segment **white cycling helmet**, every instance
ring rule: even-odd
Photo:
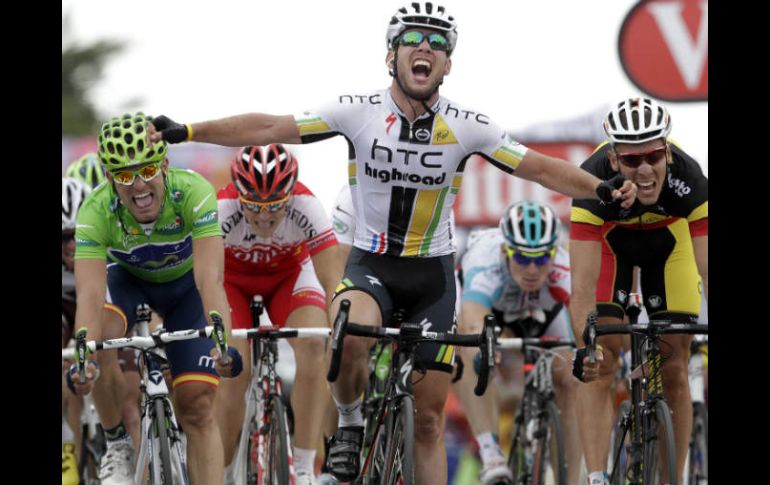
[[[77,212],[84,200],[92,190],[83,182],[75,178],[69,177],[62,177],[62,231],[75,229]]]
[[[457,39],[457,24],[453,17],[447,14],[445,8],[440,5],[435,5],[431,2],[413,2],[407,6],[401,8],[394,14],[389,23],[386,36],[387,48],[392,50],[394,40],[402,33],[409,28],[415,27],[432,29],[444,32],[447,38],[449,44],[448,55],[454,50]]]
[[[610,141],[613,145],[617,143],[640,144],[655,139],[667,137],[671,130],[671,118],[666,108],[661,104],[648,98],[631,98],[622,101],[610,110],[603,123],[604,129]]]
[[[557,244],[560,230],[560,222],[554,211],[550,206],[534,201],[525,200],[511,204],[505,210],[499,224],[500,229],[508,246],[514,248],[528,252],[536,252],[550,250]]]

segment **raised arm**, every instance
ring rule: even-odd
[[[292,115],[279,116],[260,113],[250,113],[220,119],[190,124],[177,123],[165,116],[158,116],[148,127],[149,138],[154,143],[162,138],[171,143],[178,143],[182,141],[195,141],[235,147],[249,145],[266,145],[272,143],[278,143],[297,144],[301,143],[299,130]]]
[[[529,148],[517,168],[515,174],[525,179],[539,183],[545,187],[573,198],[597,199],[597,189],[603,181],[586,171],[567,161],[545,155]],[[634,203],[636,196],[636,186],[629,180],[625,180],[620,188],[612,191],[613,199],[621,198],[621,206],[628,209]]]

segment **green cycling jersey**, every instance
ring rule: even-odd
[[[165,181],[164,198],[159,217],[154,223],[140,224],[121,203],[111,184],[102,184],[85,201],[78,212],[76,234],[76,259],[108,259],[118,264],[137,277],[153,283],[165,283],[179,278],[192,269],[192,241],[199,238],[222,235],[217,216],[217,199],[213,186],[200,175],[190,170],[170,168]]]

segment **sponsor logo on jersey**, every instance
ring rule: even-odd
[[[420,128],[415,131],[415,136],[419,141],[423,141],[424,142],[430,139],[431,135],[430,131],[424,128]]]
[[[397,116],[395,115],[396,114],[391,112],[385,121],[386,121],[387,125],[386,134],[389,134],[389,132],[393,125],[397,120]]]
[[[120,262],[146,271],[150,271],[154,272],[167,269],[178,266],[188,260],[192,255],[192,237],[188,235],[184,240],[170,243],[157,243],[145,244],[126,250],[122,250],[111,248],[109,250],[110,255]]]
[[[200,217],[193,223],[194,227],[199,227],[211,224],[217,222],[217,210],[211,210]]]
[[[339,98],[339,104],[363,104],[367,102],[374,105],[383,103],[380,99],[380,94],[375,94],[371,95],[341,95]]]
[[[374,285],[382,286],[382,285],[378,278],[374,276],[370,275],[365,275],[371,286],[376,286]]]
[[[349,232],[350,228],[347,224],[336,218],[333,218],[332,221],[334,228],[335,233],[340,234],[345,234]]]
[[[669,171],[667,178],[669,187],[673,189],[675,194],[676,195],[681,198],[691,193],[691,188],[682,180],[673,177]]]
[[[381,169],[379,170],[370,166],[368,163],[365,163],[365,175],[378,179],[383,183],[387,183],[391,181],[408,181],[414,183],[420,183],[431,186],[436,185],[440,185],[444,183],[447,174],[443,171],[440,176],[436,177],[432,176],[422,176],[415,173],[401,172],[395,167],[389,170]]]
[[[648,298],[648,302],[651,308],[656,309],[654,308],[659,308],[662,304],[662,298],[657,295],[653,295]]]
[[[670,101],[704,101],[708,99],[708,2],[704,0],[643,0],[635,5],[625,18],[619,34],[618,47],[622,65],[629,79],[643,91],[659,99]]]
[[[227,217],[225,221],[221,222],[221,228],[224,234],[229,234],[232,229],[241,221],[243,220],[243,214],[240,210]]]
[[[313,239],[318,235],[318,231],[315,228],[310,218],[305,214],[292,205],[287,214],[289,220],[295,223],[298,228],[302,230],[306,239]]]
[[[623,290],[618,290],[617,293],[617,299],[619,303],[624,304],[625,304],[627,297],[627,293]]]
[[[448,102],[443,114],[447,117],[451,115],[455,118],[466,119],[470,119],[474,120],[479,123],[487,125],[489,124],[489,117],[483,114],[465,110],[461,110],[453,106]]]
[[[184,192],[177,190],[176,190],[171,193],[171,197],[174,202],[178,202],[182,200],[184,196]]]
[[[176,234],[182,232],[183,226],[183,220],[181,216],[177,215],[174,221],[170,223],[159,226],[154,229],[154,232],[161,235],[167,235]]]

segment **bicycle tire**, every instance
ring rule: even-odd
[[[644,431],[644,460],[643,471],[645,484],[656,485],[661,484],[660,473],[664,467],[660,460],[665,458],[668,472],[667,481],[668,485],[677,485],[676,460],[676,451],[670,410],[666,402],[662,400],[656,400],[654,409],[649,411],[646,415]],[[665,453],[660,453],[661,443],[665,443]]]
[[[267,401],[267,406],[265,411],[269,417],[268,425],[266,429],[264,450],[266,454],[264,462],[266,464],[265,475],[261,483],[268,485],[283,485],[291,483],[290,479],[289,456],[289,444],[286,410],[284,405],[279,396],[271,394]]]
[[[631,404],[629,400],[624,400],[618,408],[613,425],[610,441],[610,455],[608,461],[608,469],[610,477],[610,485],[625,485],[629,463],[628,446],[630,439],[630,425],[627,427],[623,425],[623,420],[625,416],[629,421],[634,418],[630,415],[631,409]]]
[[[705,405],[701,402],[693,402],[693,424],[692,433],[689,450],[688,465],[688,480],[687,485],[699,485],[702,483],[707,483],[708,477],[708,415]]]
[[[409,397],[404,397],[397,401],[387,419],[389,423],[387,437],[387,444],[386,463],[384,485],[414,485],[415,481],[414,458],[414,401]]]
[[[508,457],[508,466],[513,475],[513,481],[514,485],[526,485],[528,478],[528,473],[526,459],[526,449],[525,420],[523,414],[522,408],[520,408],[514,420],[514,433],[512,436],[511,445]],[[522,406],[524,403],[524,399],[522,399]]]
[[[539,415],[539,426],[535,433],[533,472],[532,485],[545,485],[549,467],[556,485],[568,485],[566,458],[564,446],[564,439],[559,410],[554,401],[548,400]],[[556,453],[556,469],[553,468],[553,453]]]
[[[154,411],[154,416],[153,425],[155,428],[157,438],[156,441],[158,457],[160,457],[161,472],[159,477],[154,477],[157,467],[153,464],[150,470],[150,479],[153,484],[173,485],[173,473],[171,465],[170,445],[167,427],[167,419],[164,400],[163,398],[156,398],[153,403]]]

